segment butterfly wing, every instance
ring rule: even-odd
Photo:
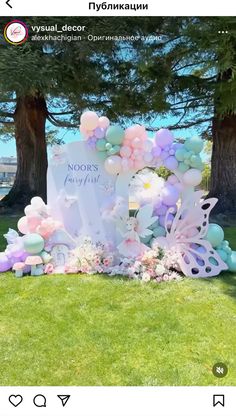
[[[137,232],[139,236],[143,238],[151,234],[152,234],[152,230],[149,229],[150,226],[157,221],[158,217],[157,216],[153,216],[153,205],[151,204],[147,204],[139,209],[138,213],[136,218],[137,218],[138,223]]]
[[[166,240],[169,249],[174,249],[178,252],[179,258],[179,264],[183,273],[187,276],[194,277],[208,277],[217,275],[223,270],[229,269],[227,266],[222,260],[208,241],[204,239],[208,229],[209,223],[209,215],[213,207],[214,207],[218,199],[212,198],[204,200],[202,199],[203,191],[196,191],[184,200],[177,212],[171,226],[169,228],[167,223],[168,217],[168,213],[166,214],[165,225],[167,233]]]

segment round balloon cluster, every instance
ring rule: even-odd
[[[155,138],[155,143],[152,152],[156,166],[160,166],[162,165],[168,169],[172,171],[178,169],[178,162],[175,156],[177,149],[181,147],[182,144],[174,143],[174,138],[171,132],[167,129],[161,129],[156,132]]]
[[[224,240],[224,232],[221,226],[217,224],[213,223],[209,223],[208,230],[205,239],[209,241],[214,249],[216,249],[217,252],[223,261],[227,264],[230,271],[232,272],[236,272],[236,252],[231,249],[227,240]]]
[[[196,186],[200,184],[202,179],[201,171],[202,171],[204,167],[200,154],[203,149],[204,144],[202,139],[198,137],[194,137],[187,140],[179,147],[177,149],[175,153],[175,157],[178,162],[177,170],[181,173],[183,173],[183,180],[186,185],[191,186]]]
[[[61,223],[53,219],[50,215],[50,209],[44,202],[40,197],[35,197],[31,199],[31,204],[27,206],[24,211],[25,212],[25,216],[19,219],[18,224],[18,230],[23,234],[33,233],[37,233],[41,235],[45,240],[56,230],[61,227],[63,227]]]

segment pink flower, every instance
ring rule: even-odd
[[[54,272],[54,268],[53,264],[49,263],[45,266],[44,273],[47,274],[52,274]]]

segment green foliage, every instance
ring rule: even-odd
[[[201,188],[206,191],[209,191],[210,189],[211,170],[211,168],[210,164],[205,164],[204,169],[202,172],[202,181],[200,187]]]
[[[155,172],[157,175],[165,180],[167,180],[167,179],[172,173],[171,171],[166,168],[162,166],[162,167],[159,168],[155,170]]]

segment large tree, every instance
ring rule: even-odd
[[[119,85],[118,81],[108,77],[112,63],[116,56],[115,49],[119,47],[117,42],[111,38],[103,42],[88,41],[88,34],[98,36],[104,33],[108,36],[118,32],[122,35],[131,31],[127,21],[114,19],[68,18],[68,25],[84,25],[86,29],[81,34],[83,39],[74,42],[46,40],[36,41],[27,41],[23,46],[13,46],[3,42],[0,46],[0,122],[4,128],[14,125],[18,165],[15,182],[11,191],[1,202],[2,207],[24,207],[33,195],[38,195],[46,199],[46,177],[47,163],[46,140],[46,121],[59,127],[79,127],[79,115],[86,108],[101,109],[116,118],[118,114],[125,115],[128,107],[122,99],[123,89],[119,92],[120,101],[118,106],[116,90]],[[57,24],[61,26],[65,24],[65,18],[53,18],[22,18],[29,26],[38,24],[46,26]],[[1,27],[7,22],[6,18],[0,18]],[[62,34],[69,37],[73,34],[69,31]],[[114,97],[116,101],[112,104]]]
[[[191,17],[187,18],[166,18],[161,27],[156,26],[156,32],[160,37],[159,41],[147,40],[140,44],[134,46],[136,53],[126,70],[130,73],[129,80],[131,95],[127,97],[132,108],[137,103],[152,123],[149,129],[156,129],[156,115],[170,116],[175,117],[175,122],[169,128],[175,129],[196,127],[202,135],[213,140],[211,187],[209,196],[215,196],[220,199],[215,209],[215,213],[236,213],[236,196],[235,192],[236,182],[236,82],[235,74],[236,64],[236,43],[235,18],[220,17],[204,18]],[[142,27],[145,34],[153,34],[153,18]]]

